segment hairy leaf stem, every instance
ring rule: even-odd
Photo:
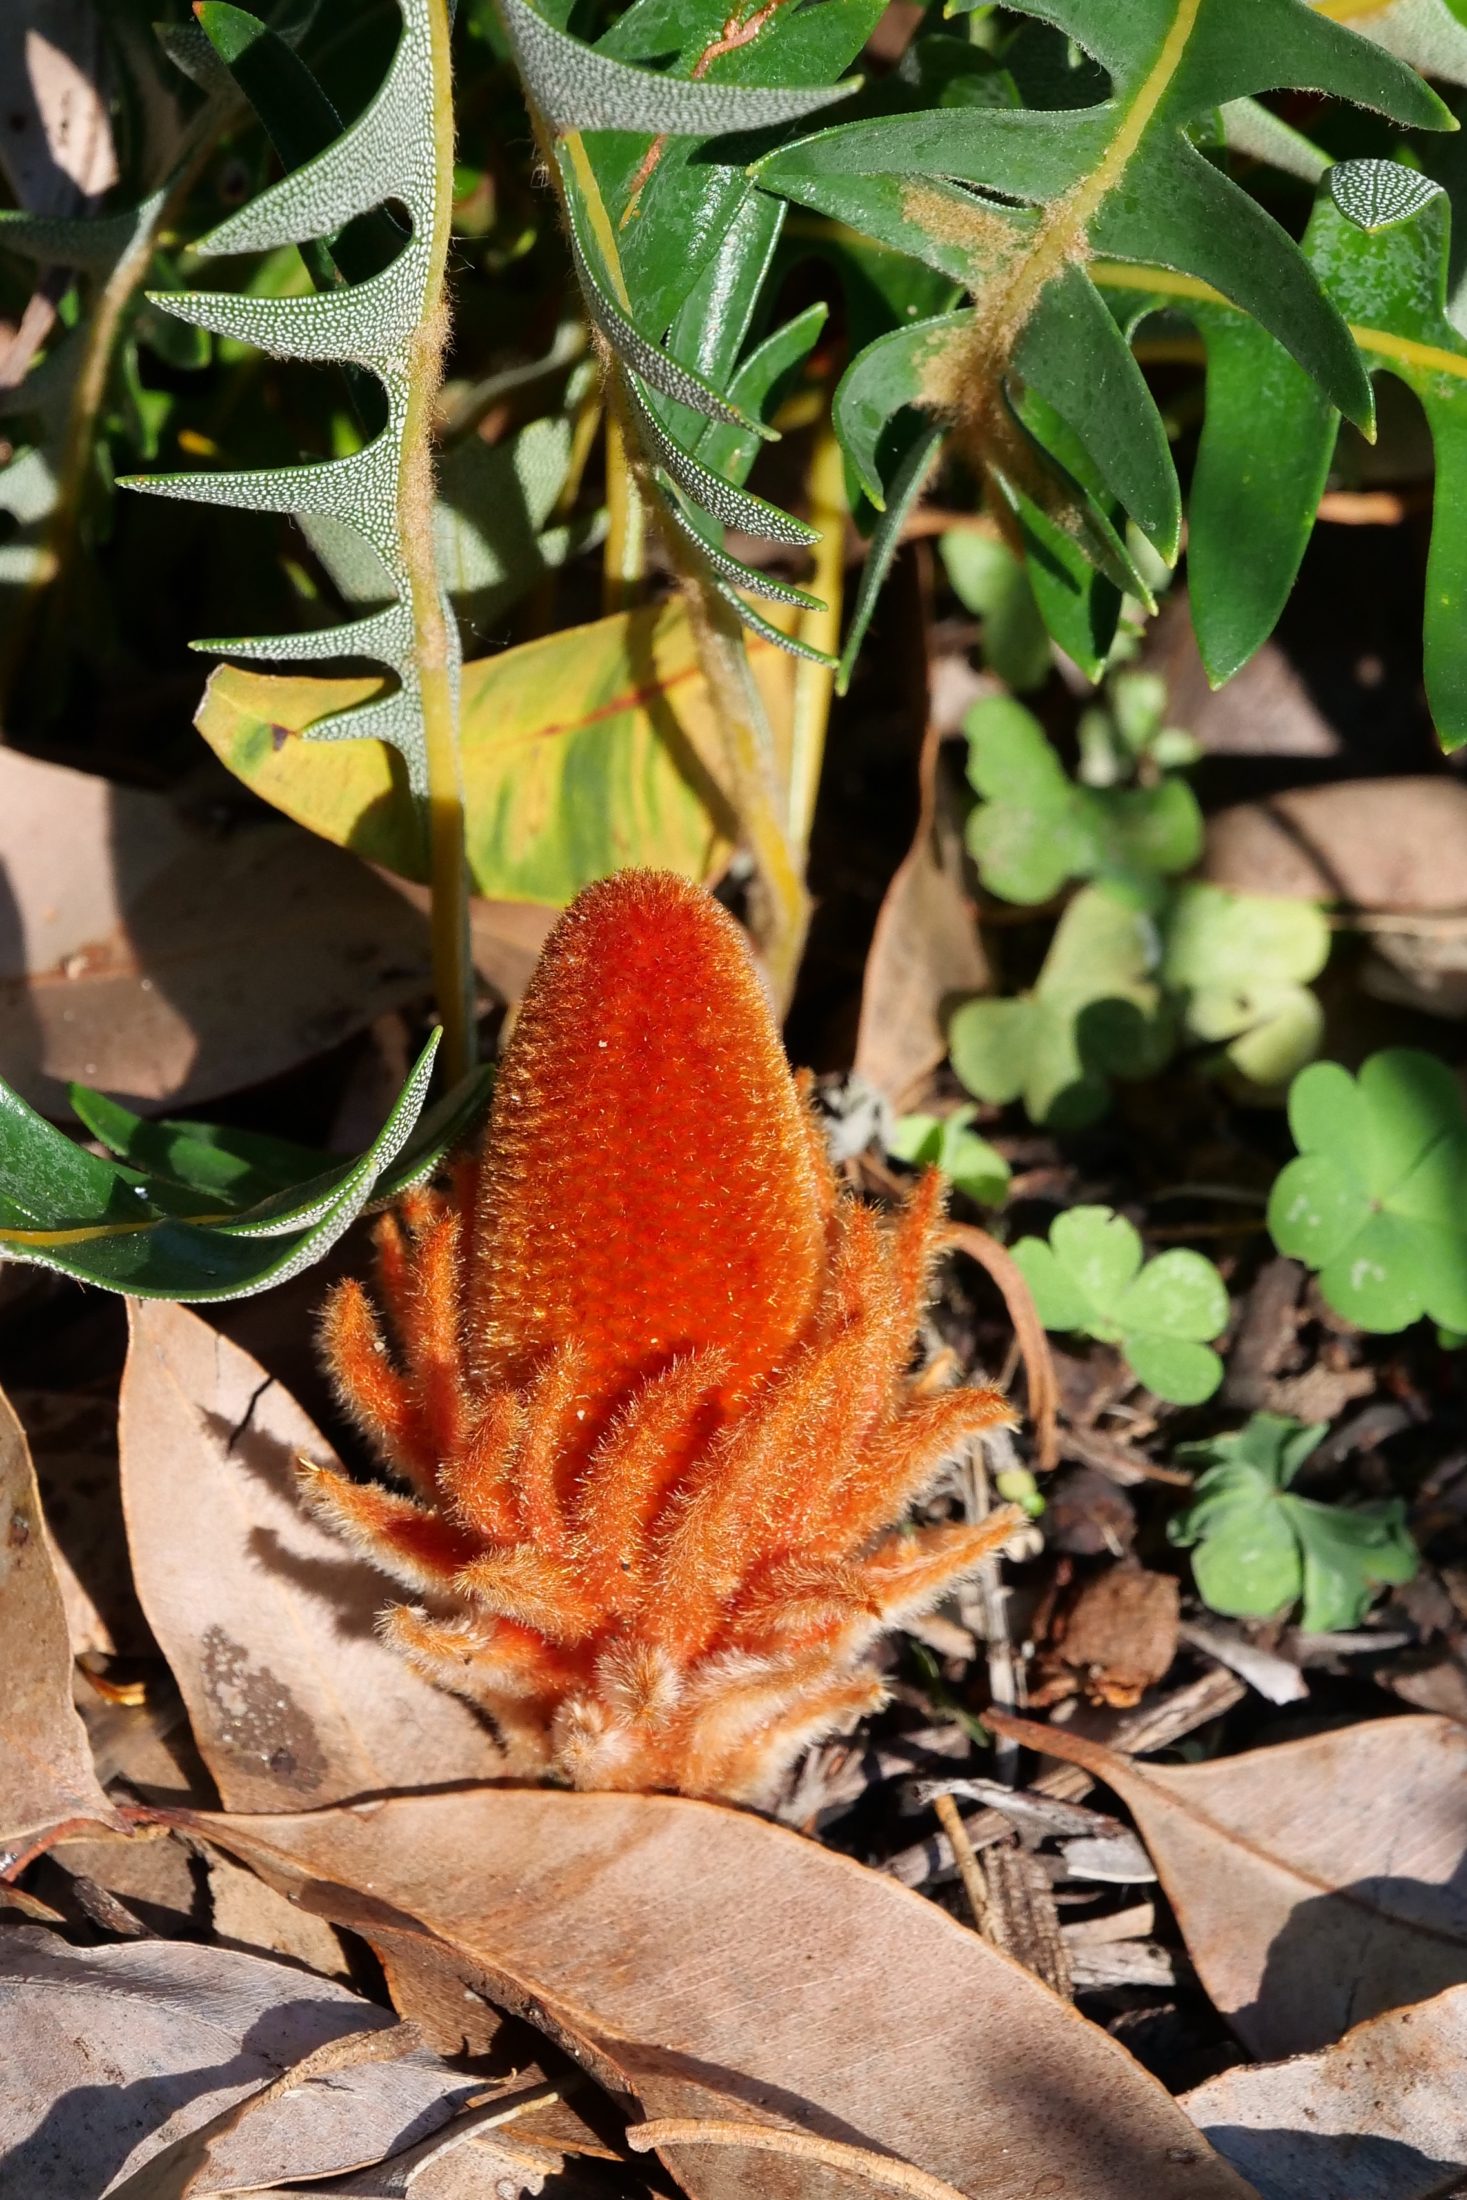
[[[426,755],[433,978],[444,1038],[442,1059],[446,1082],[456,1084],[471,1068],[474,1049],[474,977],[470,951],[464,798],[458,732],[458,667],[433,542],[433,427],[447,331],[445,280],[452,219],[454,135],[450,21],[447,0],[429,0],[435,167],[434,218],[422,319],[413,340],[400,464],[398,506],[401,556],[408,576]]]

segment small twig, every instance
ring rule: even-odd
[[[628,2130],[628,2141],[633,2150],[642,2154],[656,2148],[687,2144],[740,2146],[819,2162],[834,2170],[846,2171],[893,2192],[911,2195],[913,2200],[965,2200],[965,2196],[949,2183],[902,2161],[867,2149],[773,2126],[746,2124],[729,2119],[656,2119]]]
[[[985,1875],[967,1833],[953,1797],[947,1793],[938,1793],[932,1798],[934,1811],[951,1847],[953,1858],[973,1915],[975,1928],[981,1937],[993,1942],[992,1915]]]
[[[1029,1287],[1012,1255],[992,1235],[973,1226],[950,1222],[945,1226],[941,1242],[967,1254],[986,1270],[1001,1291],[1016,1334],[1026,1370],[1029,1412],[1034,1429],[1037,1466],[1047,1471],[1055,1465],[1058,1455],[1057,1417],[1059,1404],[1059,1387],[1053,1357]]]

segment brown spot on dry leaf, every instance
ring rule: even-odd
[[[376,1621],[383,1597],[382,1578],[305,1513],[296,1496],[296,1460],[332,1463],[332,1451],[292,1398],[243,1352],[182,1307],[142,1301],[132,1309],[132,1343],[122,1389],[120,1428],[124,1503],[135,1576],[144,1610],[182,1691],[199,1749],[230,1806],[284,1809],[421,1784],[480,1779],[496,1774],[501,1760],[492,1736],[469,1706],[423,1682],[377,1638]]]

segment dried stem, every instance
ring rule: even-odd
[[[1029,1416],[1035,1431],[1036,1463],[1045,1472],[1055,1465],[1058,1455],[1057,1418],[1059,1399],[1058,1381],[1049,1344],[1024,1275],[1008,1251],[992,1235],[967,1224],[948,1223],[943,1234],[943,1245],[962,1251],[983,1266],[1000,1289],[1017,1336],[1026,1372]]]
[[[946,2181],[898,2159],[867,2149],[773,2126],[750,2124],[728,2119],[654,2119],[628,2130],[628,2143],[636,2153],[689,2144],[742,2147],[754,2151],[767,2151],[823,2164],[833,2170],[851,2173],[884,2190],[911,2196],[911,2200],[964,2200],[964,2195]]]

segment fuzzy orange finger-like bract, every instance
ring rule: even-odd
[[[669,875],[630,871],[584,891],[551,933],[503,1059],[485,1147],[445,1192],[417,1195],[379,1229],[378,1285],[396,1342],[391,1352],[358,1285],[342,1285],[326,1309],[324,1349],[343,1400],[410,1494],[392,1496],[313,1470],[306,1495],[341,1532],[430,1601],[388,1614],[387,1635],[423,1672],[480,1702],[496,1721],[514,1769],[547,1771],[586,1787],[659,1788],[763,1801],[807,1742],[881,1702],[882,1684],[864,1658],[881,1631],[929,1605],[1001,1545],[1016,1519],[903,1535],[898,1522],[956,1449],[1010,1414],[994,1390],[939,1391],[908,1372],[942,1205],[930,1178],[891,1224],[838,1190],[736,924],[704,891]]]

